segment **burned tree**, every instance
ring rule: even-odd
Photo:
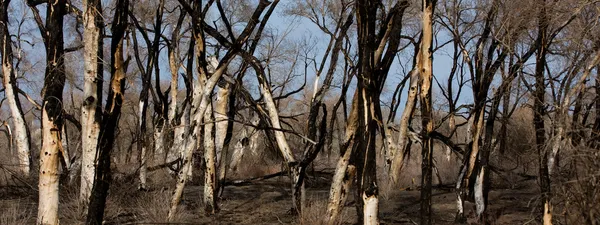
[[[58,168],[60,155],[63,154],[62,147],[62,127],[64,122],[63,111],[63,90],[65,81],[64,58],[63,21],[63,17],[66,13],[66,0],[48,0],[46,3],[46,21],[44,24],[36,7],[39,2],[28,1],[27,4],[33,12],[38,28],[43,39],[46,52],[46,66],[44,84],[41,94],[43,99],[42,106],[42,147],[40,151],[39,194],[39,202],[38,209],[37,224],[58,224],[59,182]]]
[[[102,111],[101,103],[102,99],[103,73],[103,47],[104,25],[102,14],[102,6],[100,0],[87,0],[83,2],[84,9],[83,21],[84,25],[84,101],[82,104],[82,116],[81,114],[82,132],[81,179],[80,192],[80,201],[83,206],[83,211],[86,211],[90,196],[94,178],[96,157],[99,147],[99,142],[101,129]]]
[[[31,159],[30,152],[30,134],[29,129],[26,123],[23,111],[19,97],[19,88],[17,84],[17,80],[15,74],[15,69],[13,65],[13,54],[11,38],[8,28],[8,8],[11,0],[0,2],[0,41],[2,68],[2,83],[4,88],[4,92],[8,103],[13,121],[13,133],[18,163],[18,169],[21,174],[27,178],[30,174]]]
[[[111,166],[111,154],[115,140],[115,133],[117,129],[123,101],[125,88],[126,74],[129,58],[126,62],[124,55],[123,46],[128,24],[129,0],[117,0],[116,9],[112,24],[111,31],[112,36],[111,43],[111,71],[111,77],[108,95],[102,118],[101,132],[97,157],[96,169],[94,179],[86,221],[87,224],[103,224],[104,212],[109,188],[112,181]]]

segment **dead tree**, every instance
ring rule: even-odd
[[[18,92],[19,88],[17,84],[15,73],[15,68],[13,64],[14,59],[13,54],[11,36],[8,29],[8,8],[11,0],[0,2],[0,42],[2,62],[2,82],[5,94],[11,114],[13,120],[12,139],[16,148],[16,154],[18,162],[18,170],[24,177],[29,177],[30,173],[31,160],[30,153],[30,134],[29,129],[26,123]]]
[[[102,112],[101,103],[102,99],[103,71],[103,47],[104,25],[102,14],[102,6],[100,0],[87,0],[83,2],[84,14],[83,13],[84,32],[84,100],[82,104],[82,116],[81,114],[82,132],[81,179],[79,200],[83,207],[83,212],[86,212],[94,179],[96,155],[98,151],[99,137],[101,129]]]
[[[309,18],[314,23],[325,33],[329,36],[329,43],[318,68],[316,72],[312,96],[310,103],[308,116],[306,137],[312,140],[316,140],[316,143],[306,142],[303,155],[298,166],[298,179],[293,187],[293,194],[296,198],[295,200],[296,204],[295,208],[299,214],[304,206],[304,198],[302,197],[304,193],[304,181],[306,169],[317,156],[324,146],[326,130],[321,130],[317,120],[320,109],[323,108],[324,117],[321,122],[326,129],[326,111],[324,107],[323,100],[330,88],[338,65],[339,57],[343,47],[344,39],[346,37],[354,19],[354,15],[351,11],[351,3],[342,1],[339,15],[332,15],[335,19],[335,27],[332,31],[328,28],[326,22],[321,20],[324,16],[316,13],[317,11],[329,13],[329,10],[319,10],[308,4],[305,6],[292,6],[296,9],[291,9],[294,14]],[[323,84],[319,86],[319,82],[323,74],[325,74]],[[328,70],[324,72],[327,59],[329,58]],[[298,11],[297,8],[310,7],[304,11]],[[321,134],[318,138],[317,132]]]
[[[550,201],[551,197],[550,184],[550,180],[547,161],[548,161],[548,151],[546,151],[546,135],[544,118],[546,114],[545,109],[545,102],[546,88],[545,81],[546,55],[548,51],[547,47],[548,47],[547,39],[548,23],[546,12],[546,0],[539,0],[540,8],[538,18],[538,43],[539,43],[536,54],[535,79],[534,104],[533,123],[535,131],[536,143],[536,147],[539,157],[539,164],[540,184],[542,195],[542,201],[544,205],[543,218],[543,224],[548,225],[552,224],[552,207]]]
[[[150,39],[147,28],[130,12],[128,15],[132,21],[147,47],[147,58],[145,66],[140,55],[137,32],[132,32],[133,45],[135,60],[142,77],[142,86],[140,92],[138,114],[139,119],[138,124],[138,138],[139,142],[137,145],[140,156],[140,164],[139,177],[140,183],[139,190],[146,190],[147,170],[149,161],[148,158],[149,154],[148,152],[150,144],[147,135],[147,117],[149,102],[149,98],[152,90],[152,75],[154,71],[158,80],[158,64],[159,46],[161,37],[160,30],[161,32],[162,14],[164,5],[164,1],[159,1],[155,16],[155,26],[153,30],[155,31],[153,39]],[[160,114],[159,118],[161,126],[157,131],[161,129],[165,122],[162,117],[166,105],[162,104],[164,97],[157,98],[152,95],[155,100],[155,111]],[[162,151],[162,136],[157,139],[155,136],[155,140],[158,144]],[[160,89],[155,91],[161,96],[164,96]]]
[[[101,132],[94,180],[86,221],[87,224],[103,224],[104,213],[109,187],[112,181],[111,166],[111,154],[115,140],[115,136],[117,129],[123,103],[128,62],[125,60],[123,46],[128,25],[129,0],[118,0],[116,4],[116,9],[112,24],[111,31],[112,36],[111,43],[111,77],[107,99],[102,118]]]
[[[44,84],[41,94],[43,99],[42,106],[42,146],[40,150],[39,195],[39,199],[37,220],[37,224],[58,224],[59,182],[58,165],[59,167],[59,158],[62,153],[62,134],[61,134],[64,118],[63,113],[63,90],[65,81],[64,58],[63,21],[63,17],[66,13],[66,0],[50,0],[43,2],[26,1],[31,10],[32,10],[46,49],[46,66]],[[36,6],[42,3],[46,3],[46,21],[44,24]]]
[[[205,45],[205,32],[215,38],[222,38],[218,31],[209,25],[203,20],[205,13],[204,9],[208,9],[212,3],[211,1],[207,6],[202,6],[200,2],[195,2],[191,5],[183,0],[179,0],[180,4],[192,17],[192,23],[194,39],[196,46],[196,56],[197,62],[198,80],[202,81],[203,85],[194,88],[193,102],[192,106],[193,120],[191,125],[193,128],[190,132],[191,137],[195,137],[191,140],[197,140],[201,135],[201,125],[205,118],[205,113],[208,108],[211,101],[211,96],[214,88],[223,76],[229,64],[237,52],[241,50],[241,46],[247,42],[250,36],[259,22],[260,16],[270,3],[265,0],[260,1],[249,21],[244,29],[231,45],[227,46],[229,49],[220,61],[213,73],[209,74],[207,69]],[[182,195],[188,173],[191,168],[190,160],[191,160],[195,147],[191,145],[185,148],[187,149],[183,158],[183,168],[179,173],[178,183],[171,202],[171,206],[168,216],[168,220],[172,220]],[[205,211],[208,213],[214,213],[217,209],[216,201],[205,202]],[[215,165],[206,165],[212,167],[214,172]],[[225,40],[219,40],[219,42],[227,42],[226,38]],[[216,178],[210,181],[216,183]],[[214,195],[214,190],[210,194]],[[212,154],[211,158],[216,157]],[[205,196],[207,194],[205,189]]]
[[[376,137],[378,130],[384,129],[384,124],[381,123],[382,119],[380,103],[380,94],[384,86],[388,72],[398,50],[402,28],[402,19],[404,11],[408,5],[408,1],[398,1],[391,7],[389,12],[380,12],[386,15],[377,28],[378,12],[382,5],[381,1],[355,1],[355,9],[358,31],[358,51],[357,76],[358,82],[352,105],[352,109],[346,127],[346,140],[341,150],[343,156],[339,159],[331,188],[327,212],[324,219],[325,224],[336,224],[345,200],[347,189],[355,169],[357,178],[356,199],[362,199],[362,203],[357,201],[357,212],[360,220],[367,224],[378,224],[378,191],[376,175]]]
[[[431,191],[432,179],[433,157],[433,140],[430,136],[434,129],[433,113],[431,92],[431,87],[433,76],[432,66],[433,54],[433,50],[432,46],[433,40],[433,19],[436,0],[423,0],[422,33],[422,37],[420,50],[421,54],[421,63],[418,68],[420,75],[420,100],[422,127],[421,136],[422,134],[422,164],[421,169],[422,173],[421,178],[421,224],[431,224]]]

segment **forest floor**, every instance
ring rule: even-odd
[[[176,220],[179,222],[170,224],[319,224],[325,212],[329,188],[329,177],[310,177],[307,184],[307,201],[308,207],[304,210],[303,217],[299,218],[291,214],[291,200],[287,178],[279,177],[239,186],[227,186],[220,201],[220,211],[216,215],[208,216],[202,213],[201,201],[202,186],[193,184],[186,187],[183,199]],[[144,192],[137,191],[133,183],[111,187],[105,216],[107,224],[163,224],[168,210],[172,184],[168,182],[156,185],[154,189]],[[537,189],[534,181],[529,181],[516,189],[494,189],[490,192],[489,203],[489,216],[490,224],[537,224],[533,211],[536,205]],[[380,194],[380,220],[382,224],[419,224],[420,194],[419,190],[398,190]],[[35,224],[37,193],[29,188],[0,187],[0,224]],[[455,195],[451,188],[436,188],[433,194],[433,202],[434,224],[454,224],[455,208]],[[76,201],[77,193],[64,188],[61,192],[61,204],[59,208],[61,220],[61,224],[82,224],[79,207]],[[353,197],[350,195],[342,214],[343,224],[355,224],[357,220]],[[474,222],[474,205],[468,202],[465,206],[466,215],[470,218],[467,223]]]
[[[301,219],[291,215],[291,199],[287,182],[262,182],[258,184],[236,187],[228,187],[225,193],[226,197],[222,202],[220,213],[213,217],[202,217],[199,223],[234,224],[319,224],[326,210],[326,204],[328,196],[329,187],[308,188],[307,199],[309,205]],[[491,224],[533,224],[537,223],[532,213],[533,203],[537,195],[534,188],[525,188],[516,190],[502,189],[490,191],[489,219]],[[420,192],[415,190],[400,191],[388,196],[381,196],[380,203],[380,224],[419,224]],[[454,192],[448,189],[436,189],[433,194],[433,202],[434,224],[453,224],[456,211],[456,200]],[[356,224],[357,220],[353,197],[350,195],[342,214],[343,224]],[[474,223],[474,204],[468,202],[465,206],[466,215],[470,217],[467,223]],[[191,193],[201,193],[201,187],[191,187],[185,192],[189,192],[188,197],[199,199]]]

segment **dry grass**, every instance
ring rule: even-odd
[[[26,203],[19,200],[15,200],[11,201],[0,201],[0,224],[15,225],[22,225],[31,224],[35,222],[35,217],[34,212],[30,209],[26,207],[27,205]]]

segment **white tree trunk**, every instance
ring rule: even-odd
[[[165,139],[166,122],[163,122],[163,125],[159,127],[155,127],[153,134],[154,140],[154,155],[153,159],[154,163],[159,164],[161,164],[165,162],[165,148],[164,144]]]
[[[30,173],[30,146],[27,127],[22,111],[18,102],[18,97],[15,88],[16,86],[14,78],[14,74],[11,63],[3,63],[2,70],[4,91],[13,121],[13,136],[17,154],[18,164],[18,169],[21,174],[28,177]]]
[[[212,107],[209,102],[209,104],[205,112],[204,119],[205,123],[204,128],[204,157],[206,168],[204,176],[204,190],[203,201],[205,209],[205,213],[210,214],[214,214],[217,210],[216,206],[215,195],[216,186],[217,182],[216,177],[216,157],[215,140],[214,131],[215,127]]]
[[[28,131],[24,116],[19,102],[15,75],[14,74],[12,60],[12,53],[10,36],[8,33],[8,29],[7,25],[1,25],[4,34],[0,38],[3,38],[2,43],[3,43],[2,50],[2,70],[4,93],[7,100],[13,122],[13,138],[16,148],[18,163],[18,171],[24,176],[29,177],[30,173],[30,140]]]
[[[228,107],[229,103],[230,89],[229,85],[224,86],[226,87],[221,87],[217,92],[217,97],[215,103],[214,113],[215,123],[215,142],[217,158],[217,162],[219,162],[219,165],[226,164],[226,159],[221,158],[225,140],[227,134],[228,120]],[[220,171],[221,173],[225,171]]]
[[[239,139],[234,148],[234,152],[232,153],[230,166],[228,167],[233,171],[237,171],[238,166],[243,158],[246,154],[247,150],[250,149],[250,153],[254,156],[258,156],[257,148],[259,136],[258,130],[253,127],[248,127],[243,129]],[[256,115],[252,120],[252,126],[259,126],[259,119]]]
[[[550,202],[549,201],[545,201],[544,204],[543,221],[543,225],[552,225],[552,206]]]
[[[83,208],[83,212],[87,212],[87,208],[95,174],[95,163],[98,147],[100,128],[100,115],[101,111],[98,110],[100,106],[102,84],[102,77],[98,77],[103,72],[98,70],[98,56],[99,50],[100,29],[96,24],[96,6],[86,0],[83,0],[84,12],[83,16],[84,32],[84,100],[82,106],[81,124],[82,126],[82,136],[81,175],[79,200]]]
[[[45,108],[42,109],[42,146],[40,154],[39,191],[39,200],[38,207],[37,224],[46,225],[54,225],[59,224],[58,216],[59,194],[59,176],[58,172],[59,158],[59,154],[61,146],[61,139],[60,128],[54,121],[50,119]]]
[[[186,148],[186,144],[187,138],[186,134],[188,133],[189,119],[189,110],[186,110],[180,120],[180,123],[174,127],[174,133],[173,144],[167,155],[167,162],[171,162],[178,159],[182,158]]]
[[[348,148],[342,157],[338,161],[335,173],[333,177],[330,191],[327,209],[323,224],[331,225],[338,224],[339,215],[343,209],[346,199],[347,195],[350,191],[350,188],[355,175],[356,171],[355,167],[349,164],[350,157],[352,153],[351,148]]]
[[[484,177],[485,169],[481,168],[478,173],[476,179],[474,186],[474,197],[476,208],[476,213],[477,217],[481,219],[485,210],[486,204],[485,206],[484,192],[483,188],[484,184]]]
[[[231,161],[229,167],[232,171],[237,171],[238,166],[241,161],[245,151],[248,145],[248,139],[249,141],[248,132],[244,128],[241,132],[240,137],[234,147],[234,150],[231,157]]]
[[[368,196],[364,193],[363,194],[362,198],[364,206],[363,211],[364,217],[363,221],[365,225],[377,225],[379,224],[378,215],[379,210],[378,209],[378,199],[376,195]]]
[[[141,133],[140,136],[143,140],[138,140],[138,145],[142,145],[139,153],[140,155],[140,164],[139,178],[140,182],[139,189],[144,190],[148,189],[147,188],[147,168],[148,158],[147,147],[145,141],[142,141],[147,138],[144,137],[145,133]],[[138,125],[139,125],[143,124],[142,120],[144,115],[143,111],[146,106],[146,102],[142,100],[140,100],[139,105],[139,120]],[[144,130],[146,129],[142,129],[140,130]]]
[[[203,122],[205,112],[209,106],[211,94],[219,79],[225,71],[230,61],[229,59],[218,68],[206,82],[200,82],[206,84],[201,87],[195,87],[194,92],[193,105],[198,105],[194,112],[194,117],[193,121],[194,125],[194,129],[191,133],[192,142],[198,139],[200,132],[200,126]],[[172,220],[175,214],[182,195],[185,184],[188,178],[188,173],[192,170],[191,161],[193,157],[193,152],[196,147],[189,143],[183,159],[183,169],[180,171],[177,184],[172,198],[169,212],[167,218],[168,222]],[[203,79],[201,75],[201,79]]]

